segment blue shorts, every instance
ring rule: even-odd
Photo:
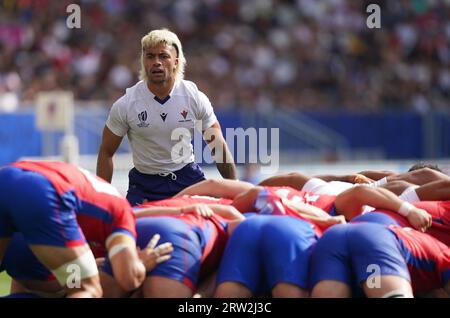
[[[202,230],[178,219],[169,217],[149,217],[147,218],[138,218],[136,223],[137,237],[137,243],[140,248],[145,248],[154,234],[159,234],[161,237],[157,245],[167,242],[171,242],[173,246],[173,251],[170,259],[156,266],[152,271],[147,273],[147,276],[159,276],[179,281],[183,283],[194,291],[198,282],[198,280],[201,264],[200,262],[202,257],[203,248],[206,244],[204,235]],[[112,267],[107,257],[101,270],[112,276]]]
[[[11,239],[0,265],[0,272],[5,270],[8,274],[8,275],[17,280],[28,280],[47,281],[54,280],[54,276],[52,274],[35,256],[29,248],[21,233],[15,233]]]
[[[63,195],[59,195],[48,179],[40,174],[15,167],[10,166],[0,169],[0,238],[10,238],[14,232],[22,233],[27,244],[38,244],[62,247],[68,247],[84,245],[86,241],[82,232],[77,223],[76,212],[78,200],[73,192],[67,192]]]
[[[254,293],[259,295],[268,293],[279,283],[287,282],[303,288],[307,288],[309,266],[309,259],[312,246],[318,241],[310,223],[288,216],[261,215],[247,219],[237,226],[227,244],[217,276],[217,285],[229,281],[241,283]]]
[[[144,174],[140,172],[135,168],[131,169],[129,173],[129,186],[127,194],[127,199],[133,206],[144,202],[144,200],[151,201],[161,200],[175,195],[184,189],[205,179],[204,173],[196,163],[189,163],[181,169],[173,172],[176,176],[176,180],[172,179],[171,175],[165,176]]]
[[[395,219],[388,215],[384,213],[375,211],[373,211],[358,216],[353,218],[350,223],[356,223],[367,222],[381,224],[386,226],[390,225],[394,225],[401,226]]]
[[[410,277],[406,260],[407,251],[399,241],[396,235],[383,225],[372,223],[358,223],[354,224],[336,225],[327,230],[314,247],[311,259],[310,286],[311,290],[318,282],[325,280],[333,280],[341,282],[351,286],[358,286],[376,272],[382,275],[392,275],[402,277],[410,281]]]

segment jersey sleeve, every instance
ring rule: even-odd
[[[120,212],[116,213],[114,216],[113,224],[111,233],[107,239],[107,243],[110,239],[119,234],[125,234],[130,236],[135,240],[137,235],[136,232],[136,226],[135,217],[133,212],[131,206],[127,206],[120,210]]]
[[[197,103],[197,110],[195,114],[196,118],[196,120],[201,120],[202,122],[202,129],[204,130],[212,126],[217,120],[217,119],[212,106],[211,103],[208,98],[203,92],[199,91],[198,90]]]
[[[106,122],[106,126],[117,136],[122,137],[128,132],[129,127],[127,122],[125,113],[126,107],[126,102],[127,98],[125,94],[115,102],[111,108],[108,118]]]

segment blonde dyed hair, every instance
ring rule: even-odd
[[[172,32],[167,29],[162,29],[158,30],[154,30],[150,32],[141,39],[141,67],[140,72],[139,79],[147,81],[149,80],[145,70],[144,63],[144,57],[145,50],[149,48],[154,47],[162,43],[174,47],[177,53],[178,61],[175,71],[175,80],[178,81],[182,80],[184,78],[184,74],[186,62],[183,52],[181,43],[179,39],[176,34]]]

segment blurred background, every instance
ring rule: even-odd
[[[377,168],[401,171],[415,161],[430,161],[440,164],[448,173],[450,152],[450,0],[404,0],[392,1],[318,0],[164,0],[139,1],[111,0],[98,1],[0,0],[0,165],[25,157],[48,157],[60,155],[63,132],[46,132],[36,128],[36,97],[39,92],[58,90],[72,91],[75,99],[75,114],[72,131],[78,139],[81,164],[94,171],[102,129],[112,103],[137,81],[141,37],[151,30],[164,27],[178,33],[188,61],[186,79],[194,81],[211,101],[224,128],[279,128],[280,172],[298,170],[308,173],[341,172]],[[115,182],[126,182],[126,172],[132,166],[126,141],[120,148],[116,166],[124,175],[115,174]],[[381,6],[381,29],[368,29],[366,8],[371,2]],[[79,4],[81,9],[81,29],[68,29],[66,7],[72,3]],[[242,167],[241,177],[251,180],[258,180],[258,163]],[[215,170],[207,168],[209,174],[216,177]]]

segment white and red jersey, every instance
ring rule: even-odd
[[[264,190],[261,191],[256,200],[254,205],[257,212],[261,214],[280,215],[287,215],[301,219],[312,224],[314,230],[318,236],[322,235],[323,230],[316,225],[311,219],[305,219],[289,206],[302,203],[317,207],[328,213],[332,212],[336,196],[315,194],[310,192],[301,191],[290,187],[264,187]]]
[[[425,233],[437,239],[448,246],[450,246],[450,201],[422,201],[411,203],[415,206],[426,211],[431,215],[433,220],[432,225]],[[407,219],[396,212],[391,211],[382,209],[377,209],[372,212],[380,212],[387,215],[393,219],[402,227],[411,227],[411,225]]]
[[[426,234],[409,228],[404,228],[392,225],[387,227],[400,239],[400,247],[405,250],[407,259],[408,267],[412,280],[412,286],[414,291],[427,291],[440,288],[450,280],[450,247],[444,244],[437,239]]]
[[[336,196],[332,195],[324,195],[316,194],[309,192],[299,190],[289,187],[264,187],[268,192],[271,197],[280,199],[282,203],[287,201],[293,203],[303,203],[311,205],[319,208],[329,213],[333,208]],[[285,205],[286,214],[296,214],[287,207]]]
[[[426,210],[432,217],[433,221],[432,226],[428,229],[426,233],[432,236],[442,242],[448,246],[450,246],[450,201],[423,201],[414,203],[412,204],[418,208]]]
[[[107,239],[111,234],[120,233],[128,234],[134,238],[136,237],[135,220],[130,204],[112,185],[88,172],[73,165],[61,162],[49,161],[18,161],[11,165],[22,169],[38,173],[46,177],[51,183],[62,200],[76,198],[77,202],[77,210],[75,211],[78,224],[82,231],[95,256],[100,257],[105,255],[106,249],[105,243]]]

